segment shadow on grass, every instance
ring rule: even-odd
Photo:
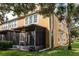
[[[0,51],[0,55],[3,56],[79,56],[79,51],[73,50],[60,50],[56,49],[58,50],[53,50],[41,52],[34,52],[24,51],[12,50]]]

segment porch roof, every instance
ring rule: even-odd
[[[11,30],[2,30],[4,31],[0,31],[0,34],[4,34],[8,32],[9,31]]]
[[[28,31],[32,31],[36,29],[38,30],[39,29],[45,29],[47,28],[34,24],[32,24],[27,26],[23,27],[25,26],[14,29],[14,31],[22,31],[23,30]]]
[[[45,29],[47,28],[34,24],[32,24],[27,26],[23,27],[25,26],[17,28],[10,30],[4,30],[0,32],[0,34],[8,32],[13,32],[13,31],[17,32],[24,31],[31,31],[41,29]]]

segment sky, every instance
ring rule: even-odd
[[[13,16],[12,13],[13,15],[13,11],[10,11],[10,13],[6,13],[4,18],[4,21],[6,21],[6,18],[5,17],[9,18],[7,19],[9,20],[13,20],[11,19],[17,18],[17,15]]]

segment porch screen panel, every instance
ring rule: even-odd
[[[41,46],[44,47],[45,43],[45,31],[42,29],[41,29],[37,31],[37,35],[36,38],[37,36],[36,44],[37,46]]]
[[[14,35],[13,39],[14,45],[19,45],[19,33],[14,33]]]
[[[29,41],[30,45],[34,46],[34,31],[33,31],[29,32],[30,43]]]

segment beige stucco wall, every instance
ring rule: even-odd
[[[16,21],[17,28],[23,27],[24,25],[25,20],[24,19],[26,18],[22,18]]]
[[[58,19],[54,14],[54,27],[53,31],[54,37],[53,36],[54,40],[54,48],[57,47],[58,47],[58,23],[59,23]]]
[[[0,31],[4,30],[2,29],[2,25],[0,25]]]
[[[1,25],[1,31],[3,31],[3,25]]]

